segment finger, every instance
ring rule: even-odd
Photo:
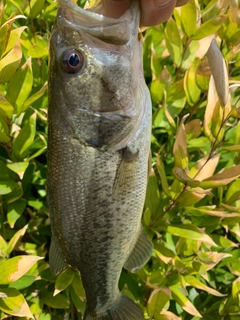
[[[177,0],[176,6],[179,7],[177,6],[182,6],[188,3],[190,1],[188,0]]]
[[[141,26],[150,26],[157,25],[167,20],[171,17],[173,11],[176,4],[176,0],[151,0],[145,1],[147,0],[140,0],[141,6],[142,15],[141,16]]]
[[[102,0],[102,4],[105,9],[106,13],[107,16],[113,18],[118,18],[123,15],[129,6],[129,1],[127,0]]]

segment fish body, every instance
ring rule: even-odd
[[[143,313],[134,302],[119,292],[118,283],[122,268],[135,272],[147,262],[152,252],[152,243],[141,230],[141,218],[147,184],[151,129],[151,99],[143,76],[141,44],[138,38],[139,12],[138,2],[134,1],[128,11],[119,19],[106,18],[100,5],[93,12],[81,9],[75,3],[65,0],[58,0],[59,11],[51,37],[50,44],[49,95],[48,177],[47,182],[52,234],[50,253],[50,265],[53,273],[57,274],[69,265],[80,271],[87,299],[87,308],[84,316],[84,320],[143,320]]]

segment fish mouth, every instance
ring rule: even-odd
[[[70,0],[58,0],[58,20],[64,20],[64,22],[75,29],[89,34],[107,43],[110,43],[118,45],[123,45],[130,41],[130,39],[137,36],[133,32],[133,30],[137,30],[136,25],[140,26],[139,25],[140,17],[140,13],[138,1],[132,1],[132,2],[128,10],[118,19],[111,18],[104,15],[104,10],[101,4],[91,10],[85,10],[80,7],[76,4]]]

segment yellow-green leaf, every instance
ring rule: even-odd
[[[212,288],[211,288],[204,284],[196,278],[195,277],[190,275],[187,275],[183,278],[185,278],[187,284],[196,288],[199,289],[203,290],[211,294],[212,295],[220,297],[226,296],[226,294],[222,294],[216,290]]]
[[[205,233],[200,229],[195,226],[191,225],[168,225],[161,228],[165,229],[163,230],[173,235],[178,236],[183,238],[187,238],[200,241],[205,242],[213,246],[217,246],[216,245],[212,239],[211,240],[210,236]]]
[[[21,179],[22,179],[23,176],[29,164],[30,163],[26,161],[24,162],[19,162],[11,163],[7,164],[7,167],[18,174]]]
[[[0,114],[9,118],[11,118],[13,114],[14,110],[13,106],[6,100],[4,96],[0,94]]]
[[[176,66],[180,66],[182,58],[182,41],[175,21],[172,18],[168,20],[165,30],[166,38],[166,44],[169,52]]]
[[[171,296],[171,292],[169,288],[159,288],[161,289],[157,289],[153,290],[150,296],[148,301],[147,306],[148,315],[153,318],[156,319],[161,312],[164,307],[168,301],[169,301]]]
[[[29,107],[45,93],[48,87],[47,83],[45,83],[41,89],[37,92],[28,98],[25,102],[23,106],[22,111],[23,112]]]
[[[192,38],[192,39],[197,40],[199,40],[208,36],[214,33],[221,27],[224,22],[226,18],[225,16],[218,16],[216,17],[215,17],[210,20],[209,20],[204,23],[196,30],[195,34]]]
[[[170,287],[171,291],[172,291],[172,295],[174,299],[182,308],[184,310],[188,313],[194,316],[196,316],[202,318],[201,314],[198,311],[194,306],[180,290],[179,288],[174,287]]]
[[[181,22],[183,30],[188,37],[190,37],[194,35],[196,31],[197,17],[197,12],[196,3],[194,0],[190,0],[186,5],[182,6],[180,12]]]
[[[18,42],[14,48],[5,56],[0,60],[0,83],[5,83],[10,81],[15,73],[20,63],[22,56],[22,52],[20,44],[20,42]]]
[[[24,26],[23,27],[17,28],[11,31],[10,36],[8,40],[7,46],[3,54],[4,55],[12,49],[20,40],[21,35],[23,31],[28,27]]]
[[[34,113],[29,119],[27,123],[24,125],[19,134],[13,143],[13,147],[12,149],[14,157],[14,160],[17,162],[24,159],[24,158],[27,154],[28,150],[33,142],[34,140],[36,129],[36,114]]]
[[[6,99],[13,105],[15,112],[15,113],[19,114],[22,112],[24,103],[27,99],[32,90],[33,78],[32,72],[31,59],[28,59],[24,65],[19,69],[12,80],[10,81],[6,96]]]
[[[75,275],[75,272],[71,269],[66,269],[64,272],[58,275],[55,284],[55,290],[53,296],[55,296],[61,292],[62,291],[66,289],[72,282]]]
[[[25,274],[38,260],[43,259],[43,257],[33,256],[17,256],[10,259],[4,261],[0,263],[0,275],[1,273],[0,284],[2,285],[9,284],[17,280]]]
[[[8,297],[4,297],[0,298],[0,309],[5,313],[18,317],[24,317],[33,318],[33,316],[26,301],[24,297],[19,291],[14,288],[1,288],[1,293],[3,293]]]
[[[184,81],[184,90],[189,104],[192,105],[196,104],[199,99],[200,95],[201,92],[196,83],[196,71],[199,63],[199,59],[197,58],[196,58],[191,65],[191,66],[187,71],[185,74]]]

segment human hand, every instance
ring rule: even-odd
[[[140,0],[141,12],[141,23],[140,21],[141,26],[150,26],[159,24],[169,19],[171,16],[175,6],[181,6],[187,3],[189,0]],[[119,18],[127,9],[131,0],[102,0],[102,3],[105,9],[108,16],[114,18]]]

